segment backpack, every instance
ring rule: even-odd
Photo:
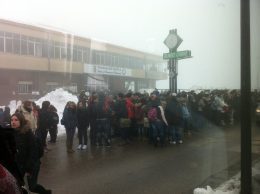
[[[150,122],[151,121],[156,121],[157,119],[157,108],[155,107],[151,107],[148,111],[147,116]]]

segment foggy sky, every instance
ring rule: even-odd
[[[4,19],[10,19],[38,25],[50,26],[82,36],[96,39],[127,47],[160,55],[169,51],[163,43],[168,34],[170,29],[176,29],[183,41],[178,50],[191,50],[193,58],[181,60],[179,62],[178,88],[190,88],[195,86],[199,86],[205,88],[240,88],[240,0],[126,0],[75,0],[71,1],[65,0],[19,0],[0,0],[0,17]],[[251,23],[252,53],[251,57],[252,69],[252,88],[260,87],[260,54],[259,50],[260,40],[258,34],[260,34],[260,25],[257,21],[260,15],[260,2],[257,0],[251,0]],[[158,88],[168,88],[168,80],[159,82]]]

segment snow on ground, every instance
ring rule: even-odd
[[[208,186],[205,188],[198,188],[194,189],[194,190],[193,194],[239,194],[240,192],[240,174],[238,174],[226,182],[220,185],[218,188],[214,189],[213,189],[209,186]]]

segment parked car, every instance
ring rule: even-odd
[[[260,102],[258,102],[257,105],[256,112],[255,110],[256,123],[259,124],[260,124]]]

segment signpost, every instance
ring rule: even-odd
[[[164,43],[169,49],[169,53],[163,53],[163,59],[168,59],[169,79],[169,84],[171,93],[172,92],[177,93],[177,80],[178,70],[177,72],[178,64],[178,60],[184,59],[187,58],[191,58],[191,50],[177,51],[177,49],[182,42],[183,40],[179,36],[176,29],[173,29],[172,31],[171,29],[168,35],[164,41]]]

